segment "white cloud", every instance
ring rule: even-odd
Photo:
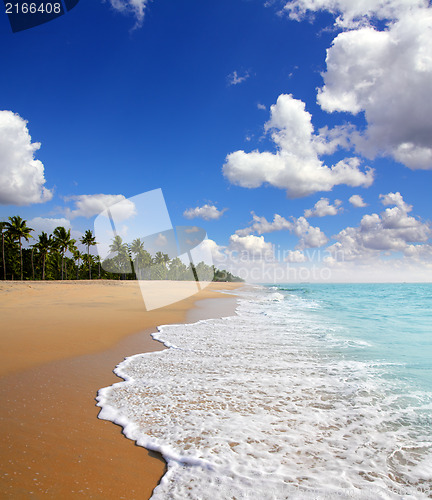
[[[109,0],[110,5],[117,11],[126,14],[132,14],[136,19],[136,23],[134,27],[135,28],[142,26],[146,9],[151,0]]]
[[[360,195],[352,195],[349,199],[349,201],[353,206],[359,208],[368,206]]]
[[[43,232],[47,233],[48,235],[52,233],[56,227],[61,226],[65,227],[66,230],[71,229],[71,223],[68,219],[64,218],[50,218],[36,217],[28,221],[28,226],[34,229],[33,237],[37,236]]]
[[[354,27],[360,25],[368,24],[373,17],[382,20],[388,20],[397,19],[400,15],[408,13],[414,9],[427,6],[427,2],[423,0],[291,0],[286,3],[283,10],[291,19],[300,21],[306,16],[308,12],[313,13],[321,11],[326,11],[338,16],[336,20],[336,24],[342,27]]]
[[[32,143],[26,121],[17,114],[10,111],[0,111],[0,204],[9,205],[28,205],[34,203],[42,203],[52,199],[53,193],[45,187],[44,166],[41,161],[34,159],[35,152],[40,148],[40,143]]]
[[[184,211],[183,216],[189,219],[199,217],[205,220],[215,220],[220,218],[227,209],[227,208],[220,210],[214,205],[205,204],[201,207],[197,207],[188,209]]]
[[[340,206],[343,202],[340,200],[335,200],[334,205],[331,205],[328,198],[322,198],[317,202],[312,209],[306,209],[304,213],[304,217],[323,217],[329,215],[333,216],[338,214],[343,210]]]
[[[272,222],[267,221],[266,217],[261,217],[257,216],[254,212],[251,212],[253,219],[253,224],[246,228],[235,231],[238,236],[245,236],[253,232],[261,234],[277,231],[286,230],[292,230],[294,226],[292,221],[289,221],[283,217],[277,214],[275,214]]]
[[[73,218],[81,216],[84,217],[89,218],[99,214],[109,207],[112,216],[116,221],[116,222],[125,220],[135,215],[136,215],[136,208],[134,203],[121,195],[94,194],[96,195],[83,195],[71,196],[64,199],[67,201],[74,201],[76,207],[74,210],[66,209],[67,216]]]
[[[236,70],[232,72],[232,73],[227,76],[227,81],[229,86],[236,85],[242,83],[247,80],[250,76],[249,72],[245,72],[243,75],[239,75]]]
[[[397,20],[381,31],[369,25],[339,34],[334,40],[327,52],[327,71],[323,74],[324,85],[318,92],[318,102],[324,110],[330,112],[339,111],[353,114],[364,113],[367,125],[364,133],[352,134],[351,139],[358,153],[370,158],[380,155],[390,156],[412,169],[432,169],[432,148],[430,140],[432,133],[432,101],[429,96],[432,85],[432,8],[419,8],[398,12]],[[396,6],[395,1],[386,4]]]
[[[320,247],[328,242],[327,238],[320,228],[311,226],[305,217],[300,217],[298,218],[292,217],[288,220],[278,214],[275,214],[272,222],[270,222],[264,217],[260,217],[252,212],[253,218],[253,224],[249,227],[235,231],[237,236],[244,237],[253,232],[260,234],[268,233],[276,231],[287,230],[296,235],[300,239],[296,247],[296,248],[300,249],[316,247]]]
[[[215,262],[223,261],[226,260],[226,255],[224,251],[226,247],[218,245],[214,240],[208,239],[206,239],[202,241],[200,245],[204,250],[205,251],[209,250],[211,253],[212,257]]]
[[[368,260],[375,257],[383,252],[402,252],[408,255],[414,253],[413,246],[420,246],[415,252],[419,252],[422,245],[427,243],[432,234],[430,223],[425,223],[407,213],[412,210],[412,206],[405,203],[400,193],[390,193],[380,196],[384,205],[397,205],[392,208],[387,208],[379,215],[375,213],[366,215],[362,218],[359,227],[347,227],[334,237],[338,241],[327,249],[336,261]]]
[[[332,129],[330,129],[326,126],[319,129],[318,135],[313,135],[312,138],[314,148],[318,156],[323,155],[329,155],[334,153],[337,149],[342,148],[348,150],[352,148],[351,137],[356,129],[352,126],[347,124],[342,126],[336,126]]]
[[[395,192],[397,193],[389,193],[385,195],[380,194],[379,197],[381,201],[384,206],[390,206],[394,205],[398,207],[402,210],[406,212],[408,212],[412,211],[412,205],[408,205],[403,199],[402,194],[401,196],[400,192]]]
[[[432,262],[432,244],[424,244],[420,245],[408,245],[404,252],[406,256],[418,261],[421,261],[426,258],[429,262],[429,266]]]
[[[356,114],[363,113],[367,124],[363,133],[352,133],[350,142],[355,145],[357,153],[369,158],[388,156],[412,169],[432,169],[432,149],[430,138],[432,133],[430,89],[432,85],[432,9],[428,0],[292,0],[285,3],[283,10],[290,18],[300,21],[312,13],[326,11],[335,15],[335,25],[344,30],[334,40],[327,52],[327,70],[323,73],[324,83],[318,94],[318,102],[324,111],[333,112],[338,111]],[[384,21],[378,29],[379,21]]]
[[[327,243],[328,239],[319,227],[312,227],[304,217],[300,217],[295,220],[295,225],[293,231],[296,236],[300,238],[296,248],[300,249],[321,247]]]
[[[266,106],[260,103],[258,103],[257,106],[258,109],[262,110],[266,110]]]
[[[334,151],[337,146],[344,142],[342,130],[338,129],[337,134],[332,134],[326,129],[323,135],[314,133],[310,115],[306,110],[303,102],[295,99],[290,95],[279,95],[276,105],[271,106],[271,118],[265,125],[265,132],[271,132],[271,137],[277,148],[276,153],[254,151],[250,153],[239,151],[229,154],[223,167],[223,173],[231,183],[248,188],[256,188],[266,183],[276,187],[286,189],[289,197],[294,198],[306,196],[319,191],[330,191],[335,185],[346,184],[352,186],[370,186],[373,181],[373,171],[369,168],[363,173],[359,168],[361,161],[357,158],[347,158],[330,167],[326,166],[319,158],[319,154],[328,153],[330,149]]]
[[[235,234],[230,236],[229,245],[229,250],[232,252],[237,252],[242,254],[246,254],[249,260],[252,260],[266,258],[272,258],[274,254],[273,245],[265,240],[263,236],[257,236],[253,235],[241,236]]]

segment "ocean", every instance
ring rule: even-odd
[[[154,491],[152,499],[212,499],[417,499],[432,498],[432,284],[300,284],[245,287],[238,292],[237,315],[228,318],[200,321],[194,324],[161,326],[154,337],[171,349],[129,357],[114,370],[124,381],[98,392],[99,417],[122,425],[126,436],[142,446],[162,453],[168,464],[168,471]]]

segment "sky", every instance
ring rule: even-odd
[[[125,0],[81,0],[70,12],[48,23],[13,34],[6,15],[0,13],[0,219],[20,214],[38,234],[64,224],[78,240],[87,228],[93,230],[96,216],[114,203],[125,204],[127,222],[128,198],[161,188],[172,225],[204,228],[208,238],[205,244],[217,266],[231,271],[251,282],[432,281],[432,226],[431,221],[432,149],[432,7],[424,0]]]

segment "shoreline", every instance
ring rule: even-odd
[[[200,319],[232,315],[235,310],[234,296],[222,294],[216,290],[234,290],[243,285],[238,283],[215,283],[199,293],[180,302],[146,313],[146,328],[134,334],[135,320],[131,311],[136,304],[128,302],[129,322],[118,335],[109,335],[110,347],[95,352],[95,345],[103,345],[108,339],[97,339],[85,346],[89,352],[76,356],[67,356],[70,332],[65,335],[67,340],[63,351],[58,349],[58,338],[55,353],[47,353],[56,358],[48,362],[37,360],[37,353],[27,353],[23,358],[27,365],[25,369],[14,369],[0,378],[0,396],[3,403],[0,412],[1,432],[2,498],[21,498],[33,494],[50,498],[84,497],[88,498],[139,499],[149,498],[165,471],[165,463],[159,454],[148,451],[125,438],[118,426],[97,418],[100,408],[94,403],[97,391],[120,380],[112,371],[124,358],[133,354],[160,350],[166,348],[150,336],[160,324],[194,322]],[[8,300],[9,318],[4,315],[4,303],[1,311],[3,326],[13,319],[16,331],[21,337],[28,320],[17,315],[26,301],[35,302],[35,290],[24,290],[29,282],[13,285],[18,293],[15,309],[10,304],[14,301]],[[46,322],[52,326],[72,321],[79,303],[75,296],[72,307],[65,306],[71,298],[64,288],[56,311],[51,310]],[[107,304],[103,301],[92,309],[102,325],[113,320],[113,312],[106,314]],[[85,339],[95,335],[92,321],[76,336]],[[127,291],[123,286],[103,285],[114,295],[113,300]],[[18,358],[20,353],[15,343],[12,350],[2,350],[1,358]],[[69,316],[56,318],[56,313],[63,313],[69,309]],[[33,326],[32,335],[38,334],[39,325]],[[101,293],[100,287],[93,284],[93,292]],[[127,285],[130,294],[136,295],[132,285]],[[42,345],[46,348],[46,337],[42,334]],[[48,354],[41,351],[43,361]],[[77,289],[75,282],[69,292]]]

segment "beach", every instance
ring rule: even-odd
[[[165,348],[162,344],[153,340],[150,335],[161,324],[174,324],[233,314],[235,307],[235,300],[217,290],[234,290],[242,285],[238,283],[213,283],[195,295],[162,308],[146,312],[137,282],[131,281],[94,281],[37,282],[3,282],[0,286],[1,298],[0,370],[1,472],[2,479],[0,490],[2,498],[26,498],[30,496],[53,498],[107,498],[144,499],[149,497],[167,467],[160,455],[147,451],[124,437],[119,427],[97,418],[100,409],[95,406],[96,391],[121,380],[111,372],[126,356]],[[181,282],[158,282],[155,289],[154,282],[149,284],[156,293],[167,295],[185,285]]]

